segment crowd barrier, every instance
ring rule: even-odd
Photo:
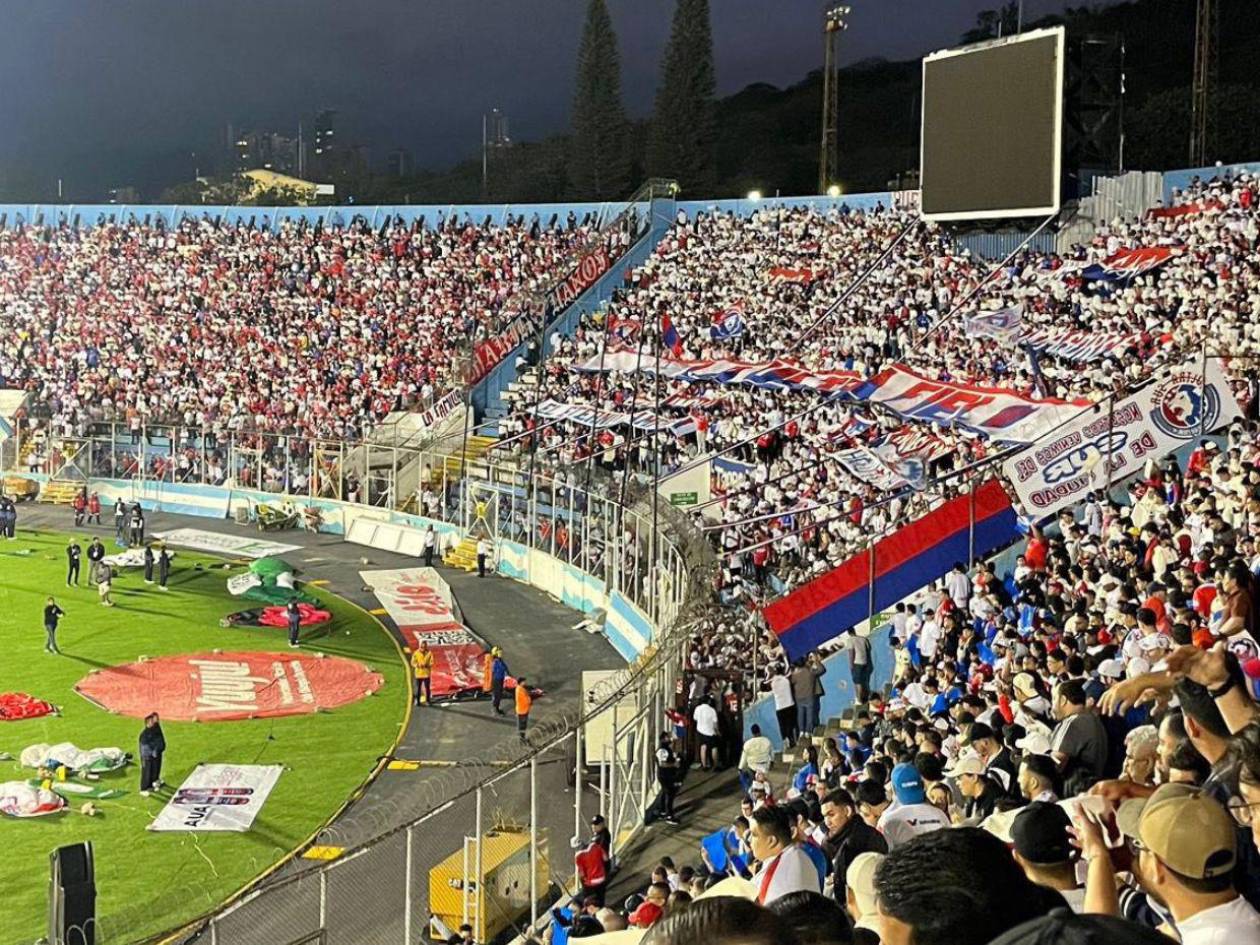
[[[593,620],[628,664],[622,671],[585,678],[583,702],[555,724],[538,727],[525,749],[511,740],[474,754],[439,775],[424,778],[413,794],[349,807],[314,840],[319,846],[346,847],[344,854],[327,863],[289,857],[275,872],[177,932],[175,940],[281,945],[303,940],[416,942],[433,914],[452,928],[468,920],[482,942],[505,931],[520,933],[546,917],[550,906],[576,892],[571,839],[586,835],[591,815],[605,814],[618,850],[636,836],[655,792],[651,755],[675,690],[688,629],[709,599],[703,539],[675,509],[622,506],[619,497],[584,490],[539,471],[531,478],[509,465],[478,463],[449,471],[441,456],[389,446],[393,468],[413,462],[445,476],[433,485],[442,498],[423,516],[383,501],[372,505],[317,493],[330,477],[312,473],[305,495],[239,485],[238,475],[265,470],[265,460],[308,452],[293,443],[260,445],[196,435],[197,467],[181,479],[178,467],[161,461],[162,479],[149,478],[155,457],[167,457],[189,442],[179,431],[144,428],[136,438],[106,424],[79,438],[42,437],[34,471],[29,463],[6,472],[39,482],[75,482],[99,494],[106,509],[117,498],[153,510],[245,521],[262,505],[290,505],[321,531],[377,548],[411,552],[431,524],[446,546],[480,533],[494,538],[497,572],[537,587]],[[163,905],[149,901],[123,913],[97,917],[97,940],[150,943],[169,936],[132,936],[140,910],[151,915]],[[29,426],[17,426],[10,459],[35,452]],[[231,475],[220,482],[206,481],[207,459],[217,455]],[[163,895],[163,902],[196,901],[196,890],[177,888]],[[358,444],[341,444],[335,452],[346,473]],[[143,445],[146,457],[126,477],[115,474]],[[311,448],[308,473],[317,467],[317,451]]]

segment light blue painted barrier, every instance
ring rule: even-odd
[[[259,207],[214,205],[30,204],[0,204],[0,214],[5,216],[5,226],[74,224],[76,216],[81,227],[89,227],[104,223],[148,222],[155,225],[159,219],[169,228],[187,219],[210,221],[228,225],[242,224],[275,230],[285,222],[344,226],[359,217],[375,229],[400,218],[407,227],[422,219],[427,229],[455,217],[479,225],[488,218],[493,225],[502,226],[509,216],[514,220],[523,217],[527,225],[537,218],[543,226],[549,225],[553,214],[562,225],[571,211],[579,223],[589,215],[601,220],[611,219],[625,207],[625,202],[580,202],[545,204],[445,205],[389,205],[317,207]]]
[[[1211,166],[1165,172],[1163,176],[1163,202],[1168,206],[1174,190],[1184,190],[1196,176],[1206,182],[1216,177],[1234,176],[1241,172],[1260,174],[1260,162],[1251,162],[1220,166]]]
[[[687,212],[688,218],[693,218],[698,212],[711,213],[715,212],[732,213],[740,217],[747,217],[759,210],[774,207],[797,208],[808,207],[821,213],[842,209],[870,211],[882,206],[886,209],[893,207],[893,196],[891,192],[876,192],[864,194],[853,194],[834,197],[823,195],[792,197],[764,197],[758,200],[742,199],[697,200],[677,201],[677,209]]]
[[[824,694],[820,708],[820,719],[824,721],[836,717],[855,702],[848,652],[844,649],[824,660],[825,673],[822,679]],[[894,664],[894,657],[890,642],[891,626],[887,625],[873,632],[870,637],[873,664],[870,688],[875,693],[891,681]],[[751,726],[758,723],[763,735],[771,740],[777,752],[783,748],[773,697],[768,694],[744,710],[744,738],[751,737]]]
[[[614,592],[610,597],[608,610],[605,622],[605,633],[616,650],[628,661],[632,661],[644,651],[654,638],[654,628],[645,615],[623,595],[619,592]]]

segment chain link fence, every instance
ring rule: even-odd
[[[574,475],[504,459],[450,462],[447,454],[389,446],[362,453],[370,465],[390,468],[391,482],[348,497],[343,469],[357,445],[279,436],[216,435],[188,428],[98,425],[77,436],[55,436],[47,423],[27,424],[17,431],[5,464],[16,473],[39,469],[39,478],[125,487],[131,497],[157,506],[192,487],[217,487],[262,494],[255,500],[294,505],[299,525],[337,514],[382,510],[401,514],[409,502],[389,487],[408,463],[427,471],[425,514],[468,535],[480,522],[498,544],[513,542],[594,577],[608,595],[621,593],[651,619],[654,636],[635,660],[589,689],[572,713],[530,728],[526,743],[515,735],[448,766],[424,771],[402,791],[374,793],[371,803],[351,802],[310,844],[345,849],[333,861],[304,860],[281,848],[252,853],[263,879],[225,905],[209,902],[194,880],[173,879],[156,898],[97,918],[97,941],[111,943],[208,942],[218,945],[294,945],[299,942],[414,943],[469,923],[478,941],[510,940],[545,920],[551,907],[578,892],[573,846],[598,812],[608,819],[616,852],[635,836],[656,791],[652,749],[673,698],[688,634],[707,612],[716,558],[684,513],[656,501],[642,485],[622,484],[602,473],[577,486]],[[190,903],[205,912],[176,932],[147,936],[154,914],[189,911]]]

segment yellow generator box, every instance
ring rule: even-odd
[[[472,925],[474,940],[484,943],[493,942],[504,930],[529,921],[530,899],[530,832],[497,830],[483,835],[482,869],[485,879],[477,883],[477,840],[469,837],[465,848],[457,850],[429,871],[429,911],[453,932],[466,920]],[[546,832],[539,830],[535,890],[540,901],[547,902],[550,870]],[[467,866],[468,883],[465,887],[465,862]]]

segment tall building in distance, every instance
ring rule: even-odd
[[[252,170],[269,170],[298,177],[303,180],[329,182],[367,176],[371,156],[366,146],[342,141],[338,126],[338,112],[334,109],[324,108],[297,121],[291,131],[251,128],[242,122],[226,122],[220,144],[220,158],[216,163],[216,172],[226,176]],[[411,154],[399,148],[388,157],[389,172],[400,176],[413,170]]]
[[[332,109],[322,109],[315,117],[312,129],[312,159],[310,163],[311,173],[320,178],[328,177],[336,166],[339,149],[335,134],[335,129],[337,112]]]
[[[298,139],[280,132],[254,129],[249,131],[230,122],[226,125],[224,138],[225,170],[230,173],[238,173],[249,170],[266,169],[288,174],[297,174],[300,156]]]
[[[392,177],[403,177],[412,172],[413,160],[410,152],[404,148],[396,148],[390,152],[386,159],[386,173]]]

